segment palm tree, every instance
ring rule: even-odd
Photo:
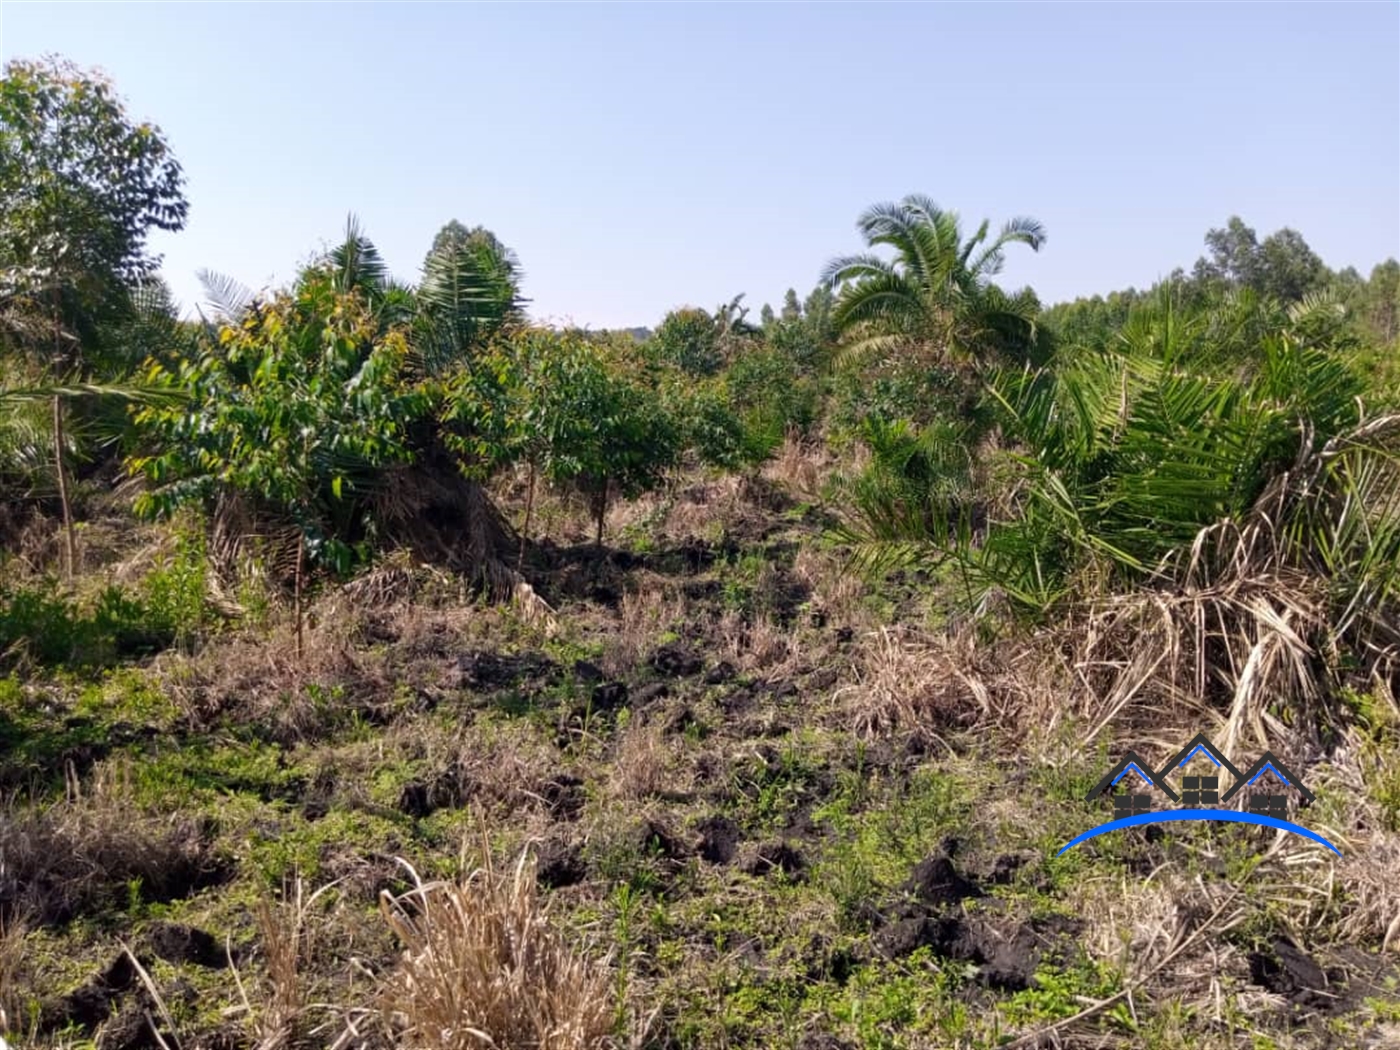
[[[870,253],[835,258],[823,271],[822,284],[840,290],[832,320],[852,351],[891,352],[921,346],[932,350],[937,356],[977,360],[984,355],[1009,357],[1025,353],[1034,343],[1039,303],[1029,289],[1009,295],[989,280],[1001,271],[1007,246],[1023,243],[1037,252],[1047,237],[1041,224],[1032,218],[1013,218],[989,241],[990,223],[984,220],[974,235],[964,241],[957,213],[941,209],[925,195],[911,194],[898,203],[875,204],[859,218],[858,227],[870,248],[889,247],[896,253],[893,261]]]

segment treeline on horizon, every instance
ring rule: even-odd
[[[215,272],[201,274],[210,301],[198,321],[180,321],[145,242],[150,229],[180,231],[189,213],[180,166],[159,129],[130,119],[110,82],[57,59],[7,64],[0,92],[0,545],[12,542],[38,513],[61,521],[64,576],[75,574],[76,522],[117,480],[130,480],[134,513],[154,520],[195,511],[229,575],[257,549],[282,581],[348,575],[396,546],[464,573],[492,594],[512,593],[526,578],[541,484],[586,501],[601,545],[610,502],[662,486],[685,468],[752,471],[788,442],[824,444],[846,463],[827,488],[852,553],[872,570],[913,562],[947,570],[970,606],[1040,620],[1078,596],[1181,579],[1182,554],[1223,523],[1270,522],[1277,570],[1331,573],[1338,629],[1362,648],[1377,645],[1400,557],[1393,486],[1400,320],[1400,262],[1334,272],[1289,228],[1260,238],[1238,217],[1205,234],[1206,255],[1155,286],[1044,307],[1031,289],[1005,290],[995,282],[1008,252],[1042,249],[1048,234],[1034,218],[972,225],[920,194],[869,208],[857,221],[863,251],[832,259],[812,291],[751,315],[740,296],[713,309],[678,307],[649,332],[554,330],[529,322],[520,259],[487,228],[448,222],[427,250],[417,284],[398,283],[354,218],[338,244],[283,288],[258,294]],[[488,487],[507,472],[526,479],[524,507],[503,509]]]

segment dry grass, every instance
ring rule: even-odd
[[[854,659],[854,682],[836,690],[835,697],[859,734],[870,736],[886,733],[935,734],[940,729],[991,719],[1007,706],[1002,693],[1026,691],[1027,682],[1018,678],[1014,671],[988,669],[989,662],[966,637],[941,638],[909,629],[885,627],[866,635]]]
[[[789,431],[780,450],[763,468],[763,476],[786,487],[790,492],[802,501],[813,503],[820,499],[823,481],[831,473],[835,459],[824,442],[806,441]]]
[[[618,605],[616,626],[601,660],[603,671],[614,678],[629,675],[657,644],[662,633],[682,626],[689,605],[683,596],[653,583],[638,590],[625,592]]]
[[[589,1050],[610,1046],[615,1011],[606,964],[592,963],[575,954],[552,926],[537,895],[533,856],[524,852],[512,872],[497,872],[486,848],[484,865],[459,882],[426,882],[404,861],[415,888],[400,896],[382,895],[381,912],[404,946],[398,965],[382,986],[380,1013],[400,1044],[426,1050],[480,1050],[483,1046],[540,1050]]]
[[[202,652],[190,661],[163,662],[162,685],[181,710],[190,731],[203,732],[222,722],[265,726],[274,740],[286,744],[318,739],[349,709],[382,703],[392,695],[392,684],[375,661],[354,651],[354,619],[340,614],[333,605],[322,605],[309,617],[302,660],[297,660],[292,638],[270,640],[250,635],[231,638],[220,647]],[[325,702],[331,695],[337,698],[334,704]]]
[[[620,737],[610,773],[609,786],[613,795],[624,800],[637,801],[679,789],[676,779],[677,766],[676,757],[669,746],[661,726],[638,720],[629,724]]]
[[[258,998],[262,1009],[254,1008],[236,971],[234,975],[246,1014],[251,1018],[256,1041],[256,1050],[279,1050],[296,1044],[312,1007],[307,998],[307,984],[303,970],[315,949],[312,939],[314,927],[308,920],[318,899],[334,886],[330,883],[308,896],[302,879],[298,875],[288,896],[276,903],[261,898],[253,910],[262,950],[263,972]]]
[[[7,921],[0,921],[0,1032],[10,1032],[11,1018],[18,1020],[20,1016],[17,983],[24,960],[25,940],[28,932],[25,923],[19,919],[11,919]]]
[[[867,586],[857,573],[845,571],[841,561],[833,554],[805,544],[796,554],[793,564],[793,575],[812,592],[814,606],[824,612],[833,626],[874,629],[873,617],[865,613],[860,602],[867,592]]]
[[[0,824],[0,900],[6,901],[6,922],[17,916],[41,924],[66,922],[72,917],[108,905],[124,903],[130,886],[138,881],[148,899],[166,899],[186,895],[190,889],[216,881],[221,870],[195,820],[177,816],[159,817],[136,811],[119,792],[99,792],[40,810],[11,811]]]
[[[750,620],[733,610],[728,610],[717,620],[716,629],[721,650],[740,672],[748,673],[778,674],[789,668],[796,654],[791,632],[775,622],[768,615],[757,615]]]

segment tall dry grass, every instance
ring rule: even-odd
[[[399,962],[382,987],[380,1009],[400,1044],[423,1050],[480,1050],[485,1047],[543,1050],[594,1050],[610,1046],[616,1010],[606,963],[589,961],[574,952],[551,924],[537,892],[533,855],[524,852],[512,871],[497,871],[490,862],[489,843],[482,866],[460,881],[426,881],[405,861],[401,861],[414,886],[403,895],[382,894],[381,912],[404,946]]]

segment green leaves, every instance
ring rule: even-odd
[[[150,403],[135,416],[149,453],[131,458],[128,469],[143,475],[155,486],[137,499],[137,512],[162,517],[184,503],[207,499],[223,489],[239,492],[291,516],[303,528],[311,554],[343,571],[354,562],[353,535],[365,527],[364,495],[373,491],[381,469],[412,458],[408,429],[424,410],[423,396],[406,382],[403,372],[408,347],[400,331],[380,335],[359,290],[340,292],[313,281],[249,313],[238,326],[225,326],[197,358],[172,369],[155,363],[148,371],[149,381],[165,391],[184,391],[189,404]]]
[[[1343,580],[1341,607],[1356,611],[1358,593],[1391,601],[1397,591],[1393,562],[1400,559],[1396,459],[1400,422],[1365,418],[1359,403],[1365,384],[1342,348],[1310,341],[1302,313],[1286,321],[1267,304],[1252,302],[1253,318],[1227,302],[1223,317],[1183,311],[1166,295],[1136,307],[1111,347],[1063,348],[1049,367],[985,369],[985,388],[1006,442],[1016,449],[1009,481],[979,494],[987,524],[974,529],[973,480],[991,461],[970,466],[962,489],[941,487],[936,450],[959,445],[957,436],[898,424],[867,423],[864,433],[875,463],[855,484],[855,539],[867,559],[878,561],[883,549],[906,559],[957,562],[974,603],[998,589],[1026,614],[1044,616],[1087,583],[1115,590],[1176,578],[1184,560],[1219,523],[1264,529],[1281,564]],[[1247,366],[1232,343],[1221,353],[1218,341],[1262,330]],[[1211,573],[1232,567],[1237,552],[1209,547],[1204,553]]]
[[[148,231],[182,229],[187,212],[181,170],[160,133],[149,125],[133,125],[108,81],[55,58],[37,62],[15,60],[7,63],[0,85],[0,310],[11,311],[26,303],[33,310],[49,313],[62,332],[75,332],[123,298],[126,284],[152,275],[159,261],[144,250]],[[50,338],[37,341],[45,353],[81,360],[76,341]]]

